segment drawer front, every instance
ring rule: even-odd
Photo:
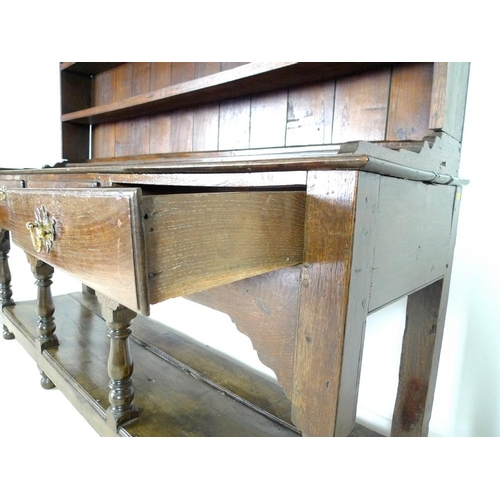
[[[144,233],[140,208],[141,198],[140,189],[132,188],[120,189],[8,189],[6,198],[9,222],[13,242],[28,253],[51,265],[64,271],[98,291],[143,314],[149,314],[149,300],[146,279]]]

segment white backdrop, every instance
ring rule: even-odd
[[[497,188],[495,183],[498,164],[494,138],[493,117],[498,115],[498,103],[487,102],[487,96],[495,93],[491,71],[486,64],[472,61],[460,176],[471,180],[463,194],[446,327],[430,431],[431,436],[500,436],[500,321],[500,267],[496,234],[498,227]],[[0,142],[0,168],[40,167],[60,160],[60,133],[58,63],[32,62],[26,66],[20,61],[9,66],[9,73],[16,75],[16,79],[0,78],[1,119]],[[403,300],[369,317],[367,329],[358,414],[360,420],[384,432],[388,432],[395,395],[405,304]],[[182,300],[176,299],[153,308],[153,315],[217,348],[226,349],[235,356],[269,373],[259,362],[248,339],[237,332],[228,317]],[[14,424],[13,411],[21,420],[27,403],[35,400],[49,409],[56,404],[65,412],[68,402],[39,388],[36,368],[30,358],[15,343],[1,340],[0,345],[0,379],[11,381],[13,403],[19,409],[0,413],[0,423]],[[14,297],[17,301],[35,297],[36,292],[26,259],[19,249],[14,248],[9,261],[13,276]],[[80,285],[62,272],[56,271],[52,293],[57,294],[80,289]],[[186,307],[197,307],[197,313],[186,312]],[[82,433],[91,432],[82,420]],[[22,391],[12,386],[24,383]],[[36,86],[31,78],[36,73]]]

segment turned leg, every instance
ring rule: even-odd
[[[39,346],[40,352],[46,349],[59,346],[58,338],[55,334],[56,327],[54,317],[55,309],[50,286],[51,287],[54,268],[48,264],[31,256],[27,256],[30,263],[32,272],[36,280],[37,290],[36,312],[38,316],[37,331],[38,335],[36,341]]]
[[[107,420],[110,427],[115,430],[139,416],[138,410],[134,403],[134,391],[132,378],[133,368],[133,362],[129,342],[132,321],[136,316],[135,312],[97,293],[101,306],[102,313],[108,328],[107,334],[110,339],[110,349],[108,363],[108,372],[110,379],[108,386],[110,390],[109,395],[110,406],[107,410]]]
[[[0,302],[1,308],[8,306],[13,305],[11,284],[11,275],[8,263],[8,254],[10,250],[10,240],[8,231],[1,229],[0,232]],[[14,335],[9,331],[5,325],[3,325],[3,338],[9,340],[14,338]]]
[[[54,317],[55,309],[50,288],[54,271],[53,267],[29,255],[28,260],[31,266],[31,269],[36,280],[37,290],[36,312],[38,316],[37,331],[37,337],[35,341],[38,347],[39,352],[59,345],[58,339],[55,333],[56,327]],[[41,384],[44,389],[50,389],[54,387],[53,383],[42,370],[41,373],[42,377]]]

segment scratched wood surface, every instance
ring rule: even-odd
[[[300,269],[299,265],[285,268],[261,275],[187,296],[188,299],[228,314],[240,332],[248,336],[251,340],[254,348],[257,352],[261,361],[275,372],[278,382],[284,390],[287,395],[291,400],[293,377],[293,367]]]
[[[199,193],[144,197],[144,210],[150,299],[153,304],[172,297],[186,295],[219,285],[300,263],[302,259],[305,193],[298,191],[286,192],[257,192]]]
[[[9,190],[8,209],[13,242],[27,252],[55,267],[62,269],[93,288],[113,297],[129,307],[147,314],[149,309],[145,279],[144,242],[139,211],[138,189],[110,189],[89,191],[85,189],[59,190],[55,189]],[[54,241],[50,251],[43,250],[37,254],[34,248],[30,234],[25,224],[35,221],[35,211],[43,206],[54,222]]]
[[[438,321],[443,284],[443,278],[412,294],[408,298],[405,330],[403,339],[399,379],[400,381],[394,411],[391,430],[391,436],[421,436],[426,407],[428,403],[429,380],[435,345]]]
[[[358,172],[309,172],[308,179],[304,250],[304,263],[302,268],[299,298],[297,331],[292,403],[292,420],[306,436],[333,436],[339,393],[351,271]]]
[[[389,65],[366,73],[297,86],[261,93],[183,109],[148,117],[94,125],[93,131],[93,158],[186,151],[233,150],[260,147],[274,147],[313,144],[327,144],[351,140],[420,139],[429,134],[429,113],[432,91],[433,63],[409,63]],[[141,93],[192,81],[197,78],[218,73],[230,66],[217,63],[127,63],[98,74],[94,86],[94,101],[96,105],[119,101]],[[404,123],[408,118],[412,123]]]

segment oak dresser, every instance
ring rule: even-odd
[[[372,434],[354,423],[366,316],[408,295],[399,384],[391,431],[393,436],[423,436],[428,432],[447,303],[460,198],[464,181],[458,177],[469,63],[295,63],[132,63],[60,63],[63,162],[46,168],[0,171],[0,289],[5,339],[16,338],[39,365],[44,388],[58,387],[101,436],[338,436]],[[174,330],[149,319],[150,305],[181,296],[228,314],[241,332],[249,336],[263,363],[274,371],[278,383]],[[38,300],[15,303],[7,257],[11,242],[26,251],[38,288]],[[54,268],[62,269],[82,282],[82,292],[53,298],[50,286]]]

